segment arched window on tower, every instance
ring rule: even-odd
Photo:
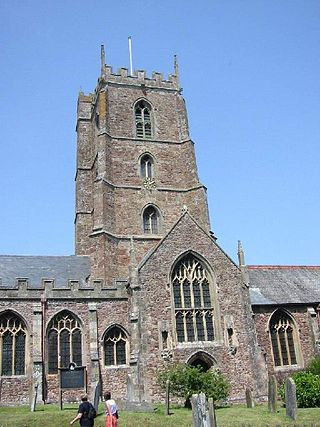
[[[177,342],[212,341],[215,339],[214,324],[214,312],[210,290],[210,276],[203,263],[192,254],[188,254],[179,261],[176,265],[171,276],[171,284],[173,296],[176,330]]]
[[[276,367],[298,365],[298,351],[297,353],[298,345],[298,339],[295,325],[293,320],[289,314],[282,310],[277,310],[272,316],[269,323],[269,327],[274,363]]]
[[[141,100],[135,106],[135,114],[136,132],[136,136],[139,138],[150,138],[152,137],[151,114],[151,108],[149,104],[145,101]]]
[[[140,174],[143,179],[148,178],[152,179],[154,176],[154,169],[153,160],[151,156],[147,154],[143,155],[140,161]]]
[[[115,327],[110,328],[105,335],[104,341],[104,345],[105,365],[107,366],[118,365],[122,365],[127,364],[128,346],[128,341],[126,333],[118,326],[113,326]]]
[[[67,311],[63,311],[53,318],[49,325],[48,332],[48,371],[50,374],[58,372],[58,368],[63,367],[68,367],[71,362],[72,362],[79,366],[82,366],[82,335],[79,322],[74,315]]]
[[[154,206],[149,206],[144,210],[143,217],[143,223],[144,233],[147,234],[158,234],[159,232],[159,214],[157,210]]]
[[[26,344],[26,328],[24,323],[20,317],[11,312],[6,312],[0,315],[0,372],[2,376],[25,375]]]

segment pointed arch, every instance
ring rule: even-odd
[[[145,234],[159,234],[160,230],[160,214],[158,209],[153,205],[148,205],[148,206],[144,208],[143,215],[142,214],[143,220],[143,230]]]
[[[197,351],[194,353],[188,358],[187,363],[188,364],[192,366],[200,366],[203,370],[204,371],[208,371],[208,370],[217,366],[217,363],[214,357],[208,353],[204,351]]]
[[[10,309],[0,313],[0,376],[25,375],[26,369],[26,357],[27,335],[27,329],[26,324],[20,315]]]
[[[48,324],[47,333],[48,374],[57,373],[59,367],[68,367],[71,362],[72,362],[79,366],[82,366],[82,328],[80,320],[75,314],[68,310],[63,310],[54,315]]]
[[[191,251],[188,251],[180,256],[172,266],[170,278],[172,297],[172,302],[174,309],[176,332],[176,341],[180,343],[199,341],[214,341],[220,339],[220,334],[218,310],[213,275],[210,270],[207,263],[198,255]]]
[[[121,326],[117,324],[113,324],[105,332],[103,336],[103,340],[104,362],[105,366],[126,365],[128,364],[129,350],[129,345],[128,334],[126,330]]]
[[[137,138],[148,139],[152,138],[153,133],[152,124],[152,109],[150,103],[143,99],[140,99],[135,103],[134,108],[135,119],[136,133]]]
[[[145,179],[150,178],[148,179],[153,179],[155,174],[154,169],[154,158],[149,153],[145,153],[140,157],[139,164],[139,173],[141,178]]]
[[[296,366],[300,364],[300,346],[296,324],[291,314],[286,309],[277,309],[270,317],[268,324],[272,353],[275,367]]]

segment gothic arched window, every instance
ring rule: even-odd
[[[147,154],[146,154],[141,158],[140,163],[140,174],[143,179],[148,178],[152,179],[154,175],[153,164],[153,160],[151,156]]]
[[[82,366],[82,335],[79,322],[69,311],[63,311],[53,318],[49,325],[48,332],[48,373],[57,373],[59,367],[68,367],[71,362],[72,362],[79,366]]]
[[[282,366],[288,366],[297,365],[297,344],[298,346],[296,330],[293,320],[285,311],[279,310],[272,315],[270,320],[269,327],[274,362],[275,366],[281,367]]]
[[[127,356],[128,352],[127,349],[128,343],[127,336],[123,330],[116,326],[114,326],[108,330],[105,336],[104,341],[104,346],[105,364],[106,366],[117,365],[122,365],[127,364]]]
[[[214,326],[214,311],[211,300],[210,289],[210,276],[207,270],[201,261],[194,256],[190,254],[181,259],[175,267],[171,276],[171,283],[173,296],[175,317],[177,341],[179,342],[212,341],[215,339]]]
[[[22,319],[15,314],[10,312],[7,312],[0,315],[0,372],[1,376],[24,375],[25,373],[26,340],[26,328]]]
[[[152,137],[151,114],[151,106],[144,101],[142,100],[135,105],[135,114],[136,132],[136,136],[139,138],[150,138]]]
[[[143,223],[144,233],[149,234],[157,234],[159,231],[159,214],[156,208],[152,206],[148,206],[144,211],[143,216]]]

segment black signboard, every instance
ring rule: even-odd
[[[84,366],[70,366],[70,368],[60,368],[60,388],[63,389],[68,389],[85,388],[86,370]]]

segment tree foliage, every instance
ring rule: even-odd
[[[181,397],[187,400],[191,398],[192,394],[197,394],[201,392],[205,393],[206,397],[212,397],[214,401],[225,399],[229,395],[230,387],[229,383],[220,372],[211,369],[205,372],[201,367],[195,367],[182,363],[178,363],[170,366],[158,374],[158,382],[162,389],[165,389],[167,379],[170,383],[170,393],[177,397]]]
[[[294,380],[296,386],[297,406],[301,408],[305,408],[320,407],[320,375],[315,375],[310,372],[302,371],[292,375],[292,379]],[[279,388],[279,392],[283,400],[285,401],[285,386],[283,385]]]
[[[306,372],[312,373],[312,374],[316,375],[320,375],[320,356],[313,358],[309,363],[307,367]]]

